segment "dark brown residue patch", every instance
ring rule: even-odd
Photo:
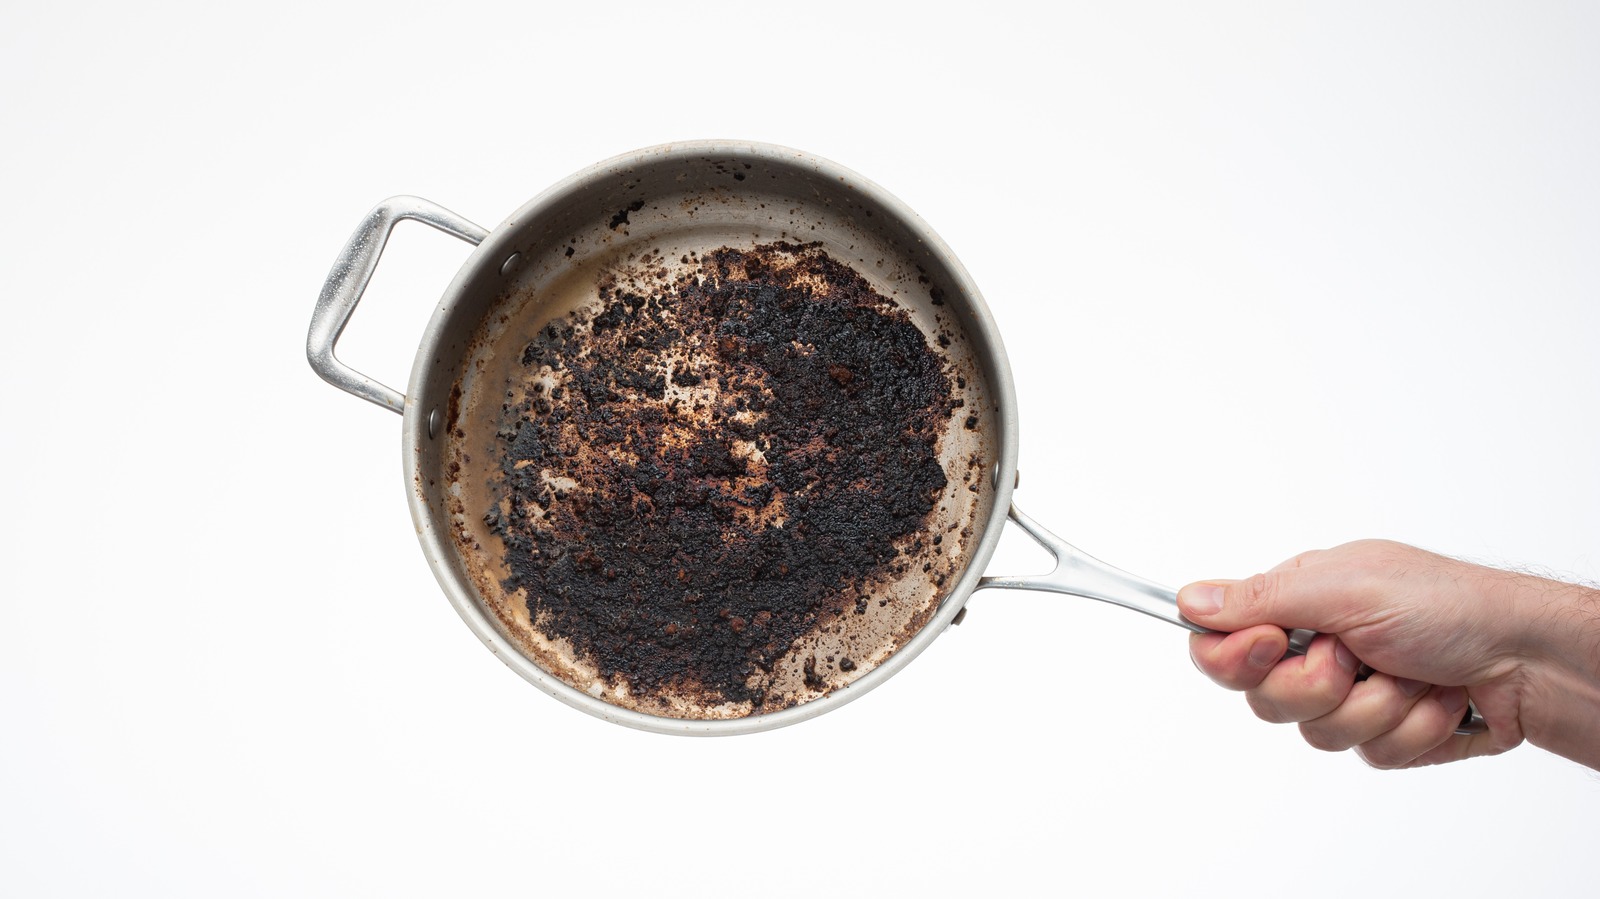
[[[954,405],[942,359],[904,312],[819,248],[779,242],[744,250],[721,248],[655,283],[603,279],[599,307],[546,326],[521,354],[527,400],[507,406],[498,432],[500,497],[485,521],[506,543],[507,592],[524,591],[534,625],[636,695],[687,694],[699,702],[746,703],[767,712],[796,700],[768,692],[774,666],[800,637],[866,610],[871,578],[905,571],[905,546],[916,544],[948,483],[938,458],[939,442]],[[827,689],[827,681],[808,658],[803,674],[807,688]],[[860,657],[839,663],[842,672],[857,669]]]
[[[624,225],[629,224],[629,217],[630,213],[640,211],[643,207],[645,203],[641,200],[635,200],[613,215],[608,224],[611,229],[615,230]]]
[[[459,434],[460,430],[462,392],[460,382],[452,383],[448,397],[443,429],[445,433]],[[433,438],[434,424],[430,419],[429,426],[429,436]]]

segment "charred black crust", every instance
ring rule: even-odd
[[[630,213],[640,211],[643,207],[645,203],[641,200],[636,200],[631,202],[624,208],[614,214],[608,224],[611,229],[616,230],[629,223],[629,217]]]
[[[769,710],[786,700],[765,694],[763,677],[799,638],[836,617],[864,612],[868,580],[903,566],[897,546],[922,531],[947,484],[937,447],[955,404],[942,361],[904,311],[875,292],[856,272],[813,246],[776,243],[743,250],[722,247],[652,287],[603,283],[599,308],[546,325],[521,353],[524,377],[560,381],[561,389],[527,389],[527,400],[508,407],[498,430],[498,490],[504,502],[484,519],[506,544],[507,592],[525,591],[530,616],[549,636],[565,640],[606,679],[643,696],[690,691],[704,701],[748,702]],[[694,365],[670,364],[686,345],[700,348]],[[693,388],[685,395],[713,400],[667,399],[669,388]]]

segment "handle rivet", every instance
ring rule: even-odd
[[[991,481],[994,486],[998,487],[1000,480],[1000,463],[995,463],[992,469],[991,477]],[[1014,472],[1013,490],[1020,487],[1020,468]]]
[[[427,421],[427,435],[429,439],[434,439],[438,428],[439,415],[439,411],[438,407],[434,407],[428,414]]]
[[[500,268],[500,275],[506,276],[516,269],[520,263],[521,259],[520,253],[515,252],[508,256],[505,260]]]

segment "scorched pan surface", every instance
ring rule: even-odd
[[[922,222],[869,182],[803,153],[758,145],[699,144],[657,148],[604,163],[549,190],[491,233],[447,293],[420,350],[405,413],[418,430],[411,462],[419,533],[456,608],[514,669],[569,702],[635,726],[678,732],[734,732],[795,721],[858,694],[906,661],[956,613],[947,600],[966,594],[995,507],[999,440],[992,354],[971,338],[977,292]]]
[[[341,254],[318,301],[307,346],[313,368],[336,386],[403,414],[404,461],[418,537],[440,585],[474,633],[519,675],[572,706],[627,726],[667,733],[737,734],[793,724],[852,700],[898,671],[950,624],[975,588],[1006,518],[1015,474],[1015,405],[1003,347],[975,286],[938,236],[896,198],[847,169],[797,150],[740,142],[696,142],[650,148],[600,163],[551,187],[490,232],[418,197],[395,197],[373,209]],[[404,396],[342,365],[332,353],[396,222],[415,219],[479,245],[445,292],[424,334]]]
[[[709,189],[692,198],[634,198],[607,219],[605,230],[560,249],[551,279],[534,278],[509,290],[477,337],[447,437],[455,547],[500,626],[521,648],[572,687],[637,712],[684,718],[731,718],[792,707],[854,681],[892,655],[927,624],[964,563],[976,496],[990,466],[976,439],[979,392],[947,351],[963,340],[940,310],[928,277],[902,261],[874,286],[864,256],[842,260],[863,245],[796,241],[818,223],[793,212],[739,240],[703,224],[721,218],[705,212],[749,208],[749,192]],[[930,332],[921,331],[901,298],[915,295],[933,312]],[[755,166],[731,170],[748,182]]]

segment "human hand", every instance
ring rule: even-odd
[[[1268,572],[1242,581],[1204,581],[1182,588],[1179,609],[1193,622],[1227,633],[1192,635],[1190,652],[1201,671],[1226,688],[1242,690],[1257,716],[1276,723],[1296,722],[1310,745],[1333,752],[1353,748],[1374,768],[1415,767],[1504,752],[1526,739],[1596,768],[1600,762],[1600,640],[1592,622],[1600,612],[1600,594],[1572,585],[1465,563],[1396,542],[1370,540],[1298,555]],[[1284,658],[1288,629],[1309,628],[1320,634],[1303,657]],[[1470,698],[1489,725],[1485,734],[1454,735]],[[1358,683],[1356,673],[1363,662],[1379,672]]]

